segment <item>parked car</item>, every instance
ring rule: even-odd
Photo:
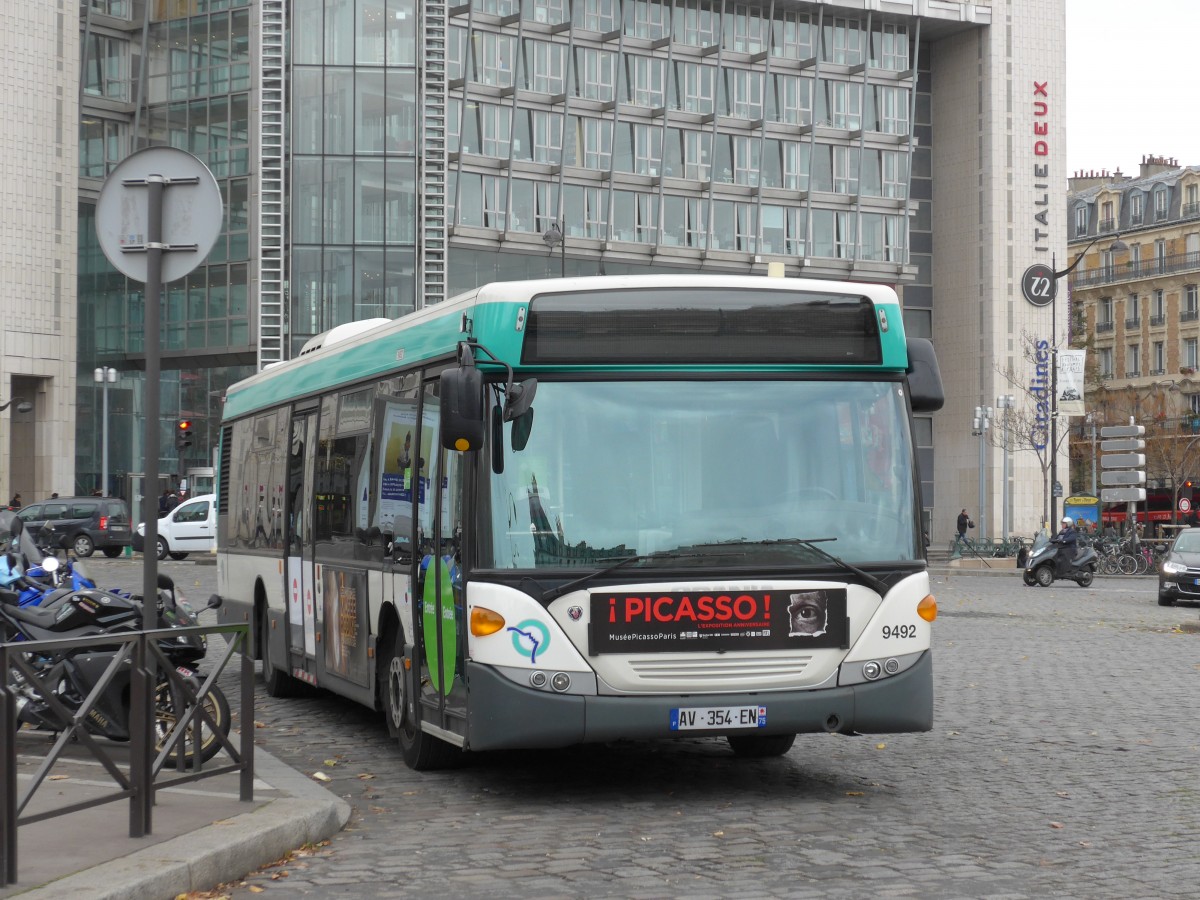
[[[1200,528],[1181,529],[1171,543],[1159,567],[1158,602],[1159,606],[1172,606],[1177,601],[1200,602]]]
[[[169,555],[172,559],[181,560],[193,552],[212,552],[216,547],[216,518],[215,495],[209,494],[187,499],[158,519],[157,558],[161,560]],[[134,551],[144,551],[145,523],[139,523],[132,539]]]
[[[96,497],[67,497],[28,504],[16,513],[35,534],[46,526],[53,534],[52,542],[57,546],[71,550],[79,557],[90,557],[97,548],[110,558],[116,558],[131,541],[130,515],[126,503],[118,498]]]

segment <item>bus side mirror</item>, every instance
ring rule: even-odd
[[[910,338],[906,339],[908,358],[907,376],[910,401],[913,412],[936,412],[944,406],[944,390],[939,368],[932,342],[926,338]]]
[[[439,386],[441,443],[444,448],[457,451],[475,451],[483,445],[485,431],[484,396],[482,376],[478,368],[461,366],[448,369],[441,373]]]

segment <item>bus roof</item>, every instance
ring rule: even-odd
[[[900,308],[893,288],[875,284],[754,276],[650,274],[623,276],[600,276],[490,283],[441,303],[392,320],[377,320],[335,328],[308,341],[304,355],[278,363],[230,387],[223,417],[231,419],[328,390],[336,386],[379,377],[422,361],[452,358],[459,341],[476,340],[509,365],[521,367],[526,323],[531,301],[540,296],[556,296],[560,307],[570,307],[572,295],[673,289],[682,293],[704,289],[729,292],[764,291],[823,294],[869,301],[879,322],[880,362],[864,367],[901,372],[908,365]],[[863,364],[780,365],[771,363],[704,365],[694,363],[653,365],[679,371],[745,371],[845,369],[863,370]],[[578,367],[560,363],[553,368],[568,371]],[[587,368],[613,368],[589,361]],[[627,369],[631,366],[619,363],[615,368]]]

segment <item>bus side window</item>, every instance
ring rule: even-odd
[[[403,565],[411,564],[413,557],[413,550],[414,540],[411,515],[397,515],[393,525],[395,532],[392,537],[392,546],[391,555],[394,560]]]

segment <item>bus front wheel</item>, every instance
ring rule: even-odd
[[[779,735],[729,735],[726,739],[734,755],[740,758],[764,758],[784,755],[793,746],[796,734],[781,734]]]
[[[462,750],[423,731],[420,727],[418,705],[412,695],[413,673],[405,667],[403,636],[397,631],[392,652],[386,662],[387,691],[385,711],[389,732],[397,736],[405,764],[416,772],[451,767],[461,759]]]

